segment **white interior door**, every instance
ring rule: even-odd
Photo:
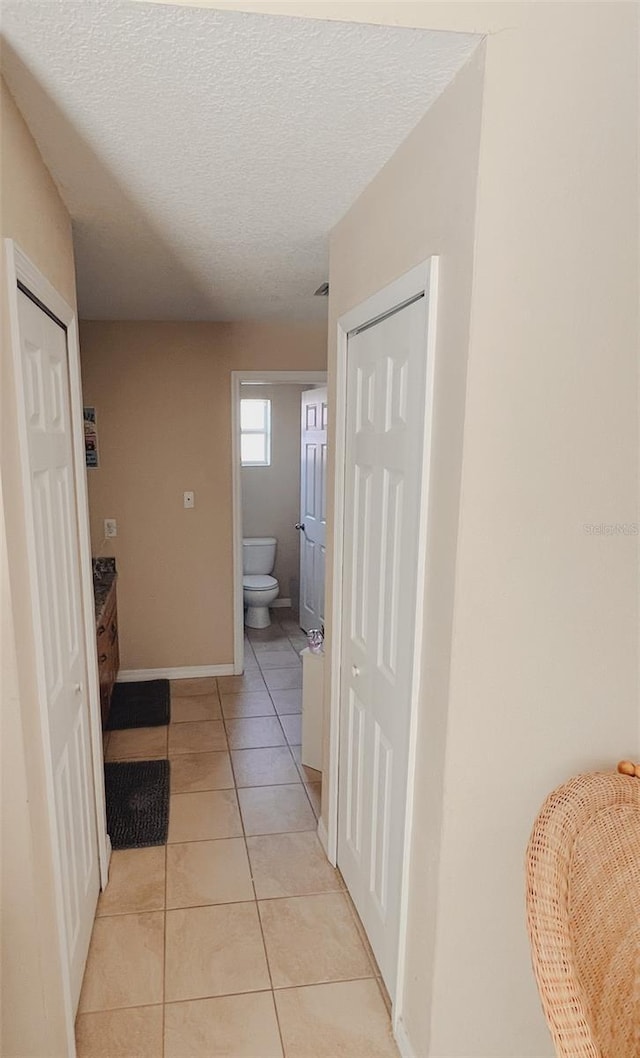
[[[426,359],[426,301],[423,297],[348,337],[342,642],[341,649],[338,863],[367,932],[389,993],[394,998],[397,969],[412,689],[422,471],[425,422]]]
[[[306,631],[324,626],[325,547],[326,533],[326,476],[327,454],[327,388],[323,387],[303,392],[301,396],[301,490],[299,530],[300,534],[300,625]]]
[[[33,604],[43,647],[47,731],[55,793],[55,810],[62,877],[66,936],[73,1003],[77,1006],[99,889],[99,868],[86,665],[86,643],[83,626],[80,569],[66,331],[20,290],[18,296],[21,361],[28,448],[29,476],[37,568]]]

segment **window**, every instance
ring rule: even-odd
[[[241,399],[241,466],[269,466],[271,461],[271,401],[264,399]]]

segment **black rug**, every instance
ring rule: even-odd
[[[115,730],[166,725],[170,719],[170,682],[165,679],[147,681],[116,683],[113,688],[107,726],[107,730]]]
[[[114,762],[104,764],[107,826],[113,849],[124,849],[163,845],[167,839],[169,812],[170,764],[167,759],[154,761]]]

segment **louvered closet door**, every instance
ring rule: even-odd
[[[35,542],[37,555],[37,582],[34,590],[38,629],[43,643],[49,743],[55,791],[55,806],[63,884],[65,925],[74,1003],[78,1001],[99,889],[99,874],[86,670],[86,648],[82,618],[78,529],[77,524],[66,332],[23,293],[19,292],[19,320]]]
[[[364,924],[388,990],[393,997],[396,978],[413,658],[413,639],[416,604],[417,558],[424,424],[426,299],[421,299],[348,338],[348,355],[342,648],[338,850],[338,863]]]

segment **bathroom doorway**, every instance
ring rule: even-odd
[[[241,674],[244,668],[244,645],[245,619],[257,628],[269,622],[269,609],[286,607],[296,614],[300,613],[301,542],[307,567],[313,572],[314,566],[310,558],[316,545],[317,527],[310,525],[309,543],[301,526],[306,525],[300,490],[302,456],[303,394],[326,385],[326,372],[266,372],[232,372],[233,527],[234,545],[234,673]],[[319,584],[319,573],[316,565],[311,586]],[[249,591],[245,589],[245,566],[249,571]],[[307,579],[306,600],[312,599]],[[273,554],[273,564],[270,570],[266,568]]]

